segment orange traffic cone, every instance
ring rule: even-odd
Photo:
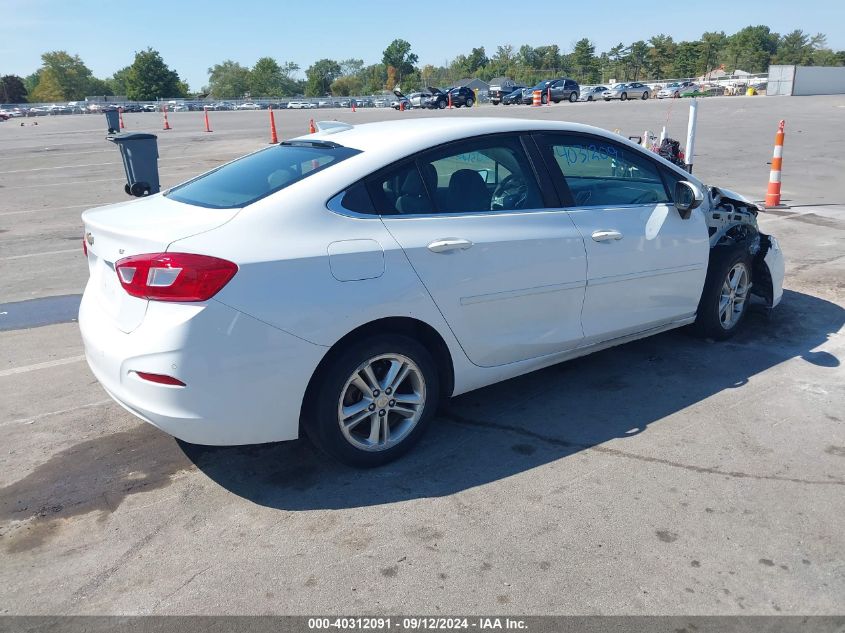
[[[765,199],[765,207],[770,208],[781,206],[781,179],[783,148],[785,133],[785,120],[780,120],[776,134],[774,150],[767,193]]]
[[[126,128],[125,127],[123,119],[123,109],[121,106],[119,109],[118,107],[119,117],[119,127],[121,130]]]
[[[351,110],[353,113],[356,112],[356,104],[354,100],[352,100],[351,103]]]
[[[276,129],[274,114],[272,107],[269,108],[270,128],[271,137],[270,144],[278,144],[277,130]]]
[[[205,132],[210,132],[214,131],[210,128],[210,125],[207,106],[204,106],[204,112],[205,128]]]
[[[168,121],[167,113],[167,109],[166,106],[162,106],[163,116],[163,130],[170,130],[172,129]]]
[[[313,119],[314,118],[310,119],[309,128],[309,133],[313,134],[317,132],[317,130]]]

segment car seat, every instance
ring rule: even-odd
[[[431,204],[419,173],[416,168],[412,168],[406,175],[401,185],[395,206],[396,210],[402,214],[406,214],[429,213],[433,211]]]
[[[482,176],[476,171],[469,169],[461,169],[452,174],[449,184],[449,197],[448,211],[458,212],[489,211],[491,202],[491,194],[487,187]]]

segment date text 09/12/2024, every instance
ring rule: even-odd
[[[483,617],[470,618],[462,617],[407,617],[401,618],[379,617],[339,617],[335,618],[308,618],[308,630],[365,630],[374,631],[407,630],[527,630],[527,625],[524,620],[517,618]]]

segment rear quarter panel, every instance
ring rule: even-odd
[[[428,324],[440,333],[449,348],[456,365],[469,363],[430,296],[411,267],[404,252],[376,215],[371,218],[348,217],[328,210],[325,202],[334,191],[326,188],[299,187],[305,180],[246,209],[233,221],[215,230],[174,243],[170,250],[203,253],[237,262],[240,271],[214,299],[302,339],[328,348],[357,327],[386,317],[410,317]]]

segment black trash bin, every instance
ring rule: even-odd
[[[127,181],[124,189],[127,194],[140,197],[158,193],[160,189],[158,166],[157,136],[149,133],[121,133],[108,136],[108,140],[118,145],[123,160]]]
[[[117,109],[106,109],[104,113],[107,120],[107,130],[109,134],[116,134],[120,132],[119,125],[119,113]]]

